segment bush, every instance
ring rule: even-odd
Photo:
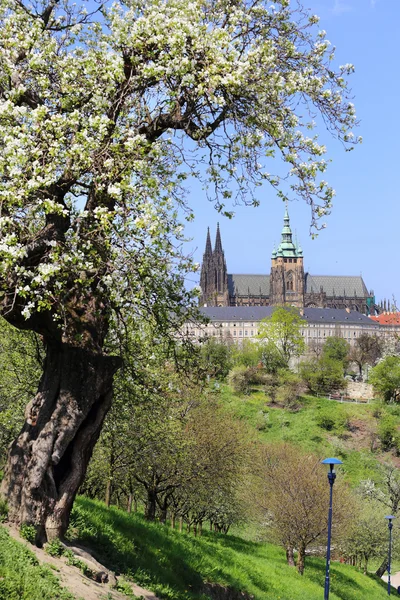
[[[27,524],[28,523],[23,523],[20,528],[20,535],[30,543],[33,544],[35,543],[36,535],[36,530],[35,526]]]
[[[342,362],[324,357],[320,359],[314,359],[301,363],[300,368],[300,374],[311,393],[324,393],[324,394],[341,389],[347,386],[347,383],[343,376],[343,367]]]
[[[229,372],[228,381],[235,393],[242,394],[250,394],[250,385],[261,385],[265,384],[267,376],[262,369],[255,367],[247,367],[238,365]]]
[[[2,499],[0,499],[0,523],[4,522],[7,520],[8,514],[8,506],[6,501]]]
[[[381,420],[378,427],[378,435],[383,451],[389,451],[393,449],[400,450],[400,434],[397,428],[398,424],[398,420],[394,417],[392,415],[388,415]]]
[[[234,392],[238,394],[248,394],[250,391],[250,385],[247,373],[248,372],[248,368],[244,366],[238,366],[233,368],[230,372],[228,377],[228,381],[229,385],[233,388]]]
[[[45,550],[50,556],[55,557],[59,557],[63,555],[65,550],[65,549],[63,545],[60,541],[59,539],[55,539],[50,542],[46,544]]]

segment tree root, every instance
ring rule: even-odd
[[[65,542],[60,542],[65,551],[64,554],[68,556],[74,555],[70,559],[71,563],[78,567],[83,571],[85,575],[97,582],[105,584],[108,583],[112,587],[116,587],[117,583],[117,579],[114,573],[103,565],[91,554],[90,550],[82,546],[73,545]]]

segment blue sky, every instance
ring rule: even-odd
[[[357,134],[363,136],[363,144],[355,148],[353,152],[346,152],[334,139],[328,140],[328,155],[333,160],[325,177],[337,192],[332,213],[326,220],[327,227],[313,241],[309,235],[310,208],[301,201],[289,203],[292,229],[296,231],[304,252],[305,269],[314,274],[362,275],[368,288],[374,290],[377,301],[394,296],[400,307],[400,282],[398,271],[400,237],[398,197],[398,173],[400,169],[400,129],[398,116],[400,101],[400,0],[303,0],[303,4],[320,17],[320,28],[327,30],[327,37],[336,48],[337,64],[353,63],[357,70],[350,80],[358,117],[361,121]],[[228,269],[232,273],[269,273],[271,253],[275,242],[279,241],[283,222],[284,206],[266,184],[260,193],[261,205],[257,208],[235,206],[235,216],[231,221],[217,214],[197,185],[193,185],[190,196],[190,203],[196,214],[196,220],[185,227],[190,239],[186,247],[201,262],[205,244],[206,230],[209,224],[214,241],[217,221],[219,221]]]

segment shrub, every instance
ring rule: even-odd
[[[8,506],[6,501],[2,499],[0,499],[0,523],[4,522],[7,520],[8,514]]]
[[[65,549],[63,545],[60,541],[59,539],[55,539],[50,542],[46,544],[46,548],[45,549],[47,553],[48,554],[53,557],[59,557],[63,555],[65,550]]]
[[[35,526],[25,523],[23,523],[20,528],[20,535],[30,543],[33,544],[35,543],[36,535],[36,530]]]
[[[260,385],[265,384],[267,376],[263,371],[263,370],[256,367],[247,367],[238,365],[229,372],[228,381],[236,393],[246,394],[250,393],[250,385]]]
[[[394,416],[388,415],[381,420],[378,427],[378,436],[381,444],[382,450],[389,451],[393,449],[400,450],[400,434],[397,428],[398,421]]]
[[[328,358],[324,357],[320,359],[314,359],[301,363],[300,368],[300,375],[312,393],[328,393],[345,387],[347,383],[343,376],[343,367],[341,362]]]
[[[233,388],[234,392],[238,394],[248,394],[250,390],[250,385],[249,380],[247,374],[249,368],[242,366],[238,366],[233,368],[230,372],[228,377],[228,381],[229,385]]]

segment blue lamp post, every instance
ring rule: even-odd
[[[326,566],[325,588],[324,591],[324,600],[329,600],[330,576],[330,561],[331,539],[332,517],[332,507],[333,487],[336,477],[336,473],[334,469],[335,465],[342,464],[341,460],[334,458],[327,458],[322,461],[322,464],[326,464],[329,465],[330,469],[328,473],[328,479],[330,487],[330,498],[329,502],[328,523],[328,536],[327,543]]]
[[[389,536],[388,558],[388,564],[387,568],[388,574],[388,595],[391,595],[391,561],[392,539],[392,534],[393,522],[392,522],[395,517],[396,516],[390,515],[384,517],[388,520]]]

